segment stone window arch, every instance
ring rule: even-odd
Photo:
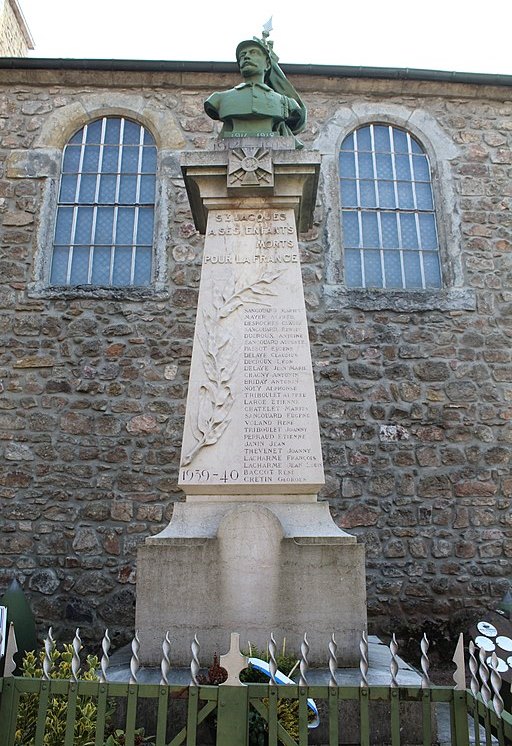
[[[148,287],[152,281],[152,265],[157,152],[154,138],[147,128],[131,119],[121,116],[103,116],[86,124],[73,134],[64,149],[58,194],[58,198],[49,281],[49,286]]]
[[[176,183],[181,180],[180,153],[186,144],[175,116],[165,107],[148,102],[142,94],[120,92],[112,90],[108,94],[84,92],[77,100],[55,109],[44,121],[40,132],[31,150],[12,152],[7,160],[6,169],[10,178],[37,180],[42,188],[37,217],[37,234],[34,246],[33,275],[28,287],[29,297],[71,298],[83,297],[131,299],[169,297],[166,236],[176,210]],[[65,147],[77,132],[87,125],[104,117],[121,117],[141,125],[154,137],[157,153],[156,183],[151,284],[142,286],[128,285],[123,286],[77,285],[54,285],[50,283],[61,172]]]
[[[340,107],[321,133],[315,144],[322,154],[322,177],[320,189],[320,198],[323,204],[329,206],[325,214],[328,249],[326,257],[324,292],[328,308],[356,307],[365,310],[387,309],[408,311],[415,310],[473,310],[476,306],[475,291],[465,285],[462,258],[462,249],[459,206],[452,163],[460,156],[459,148],[430,113],[420,107],[414,109],[385,101],[365,101]],[[344,142],[355,131],[372,125],[387,126],[406,133],[420,145],[430,165],[432,192],[436,216],[440,282],[438,286],[412,287],[352,286],[347,282],[341,214],[342,206],[340,183],[340,153]]]

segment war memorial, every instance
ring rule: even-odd
[[[196,227],[205,237],[200,289],[185,421],[179,481],[187,501],[175,505],[171,522],[163,532],[147,539],[138,552],[136,626],[140,630],[142,659],[149,664],[159,661],[162,640],[169,629],[174,655],[184,664],[190,659],[189,637],[196,632],[206,659],[227,646],[230,631],[240,632],[243,646],[252,643],[263,648],[271,632],[297,650],[307,629],[312,662],[324,657],[325,640],[336,632],[341,665],[356,665],[361,632],[366,628],[364,548],[332,522],[327,502],[318,501],[316,494],[325,481],[302,283],[297,233],[311,228],[321,156],[304,148],[296,136],[306,126],[306,107],[281,70],[269,39],[242,41],[235,50],[243,82],[231,90],[212,94],[204,103],[207,115],[224,123],[215,150],[182,154],[182,169]]]

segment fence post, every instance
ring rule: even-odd
[[[454,734],[452,734],[452,742],[457,744],[457,746],[469,746],[469,733],[468,716],[466,692],[467,691],[454,689],[453,692],[453,720]]]
[[[15,679],[10,677],[2,679],[2,687],[0,697],[0,746],[11,746],[14,742],[17,717],[16,686]]]
[[[220,656],[220,665],[226,669],[228,676],[227,680],[219,686],[217,714],[217,746],[248,746],[248,712],[249,708],[248,687],[239,680],[239,673],[247,667],[247,658],[241,654],[239,646],[239,633],[232,633],[229,653]]]

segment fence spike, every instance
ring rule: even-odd
[[[487,706],[491,698],[491,692],[489,686],[489,670],[486,663],[486,652],[483,648],[479,648],[479,673],[481,684],[480,692],[483,702]]]
[[[300,670],[299,685],[301,687],[308,687],[307,676],[306,676],[308,669],[309,665],[308,660],[308,656],[310,647],[307,639],[307,635],[305,632],[301,646],[301,654],[299,670]]]
[[[490,672],[490,679],[493,692],[493,696],[492,700],[493,704],[493,708],[498,718],[501,718],[504,707],[504,701],[500,694],[502,683],[502,679],[498,669],[499,662],[495,651],[494,650],[491,657]]]
[[[14,660],[14,656],[18,651],[17,643],[14,624],[10,622],[5,651],[4,673],[3,674],[4,678],[12,677],[16,668],[16,664]]]
[[[275,638],[272,632],[270,635],[270,640],[268,644],[269,661],[269,665],[270,677],[272,685],[277,685],[276,677],[277,667],[277,663],[276,656],[277,648]]]
[[[101,670],[100,678],[100,682],[104,683],[107,682],[107,671],[109,664],[109,653],[111,642],[108,632],[109,632],[108,627],[105,631],[104,636],[101,643],[102,647]]]
[[[200,645],[198,640],[197,635],[195,635],[191,645],[192,658],[190,667],[191,671],[191,685],[199,686],[198,676],[200,668],[199,655]]]
[[[452,660],[456,667],[452,677],[455,684],[454,689],[457,690],[462,691],[466,689],[465,665],[464,656],[464,639],[462,631],[459,636]]]
[[[360,655],[360,662],[359,664],[361,677],[360,680],[360,687],[364,688],[368,687],[368,671],[369,667],[368,648],[368,641],[367,632],[363,630],[360,641],[359,645]]]
[[[429,674],[429,669],[430,665],[428,657],[429,641],[425,633],[424,632],[422,639],[420,643],[421,655],[421,671],[422,669],[421,687],[424,689],[429,688],[431,684]]]
[[[336,675],[337,665],[338,665],[337,658],[337,651],[338,647],[336,642],[334,632],[331,636],[331,639],[328,645],[329,655],[329,666],[330,676],[329,687],[337,687]]]
[[[72,681],[77,682],[80,669],[81,665],[80,656],[80,651],[82,647],[82,643],[79,634],[79,628],[77,628],[75,634],[72,644],[73,652],[72,656],[71,665]]]
[[[130,677],[129,684],[137,684],[137,674],[139,670],[140,666],[139,649],[140,651],[140,641],[138,635],[138,630],[136,630],[131,644],[132,652],[130,663]]]
[[[391,678],[390,687],[394,688],[398,687],[397,675],[399,666],[397,659],[398,646],[394,632],[389,647],[391,653],[390,670]]]
[[[478,664],[475,652],[476,649],[473,640],[470,640],[468,648],[469,650],[469,658],[470,680],[470,688],[473,695],[476,698],[479,692],[479,685],[477,673],[478,673]]]
[[[44,653],[42,665],[43,673],[42,680],[49,680],[50,678],[51,671],[53,667],[52,653],[53,653],[55,645],[55,641],[52,633],[53,631],[51,625],[48,630],[47,636],[44,641]]]
[[[170,652],[171,646],[169,634],[169,631],[167,631],[164,639],[162,645],[161,677],[160,685],[169,685],[168,677],[170,669]]]

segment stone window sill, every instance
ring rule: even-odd
[[[77,299],[81,298],[94,299],[106,299],[124,301],[157,300],[167,300],[170,296],[168,289],[161,285],[155,285],[151,287],[108,287],[88,286],[58,287],[38,286],[36,283],[29,286],[27,295],[31,298],[52,299]]]
[[[389,310],[403,312],[426,311],[434,310],[447,311],[476,310],[476,294],[474,290],[469,288],[454,288],[423,290],[369,289],[350,288],[340,285],[324,285],[324,291],[327,308],[332,311],[341,308],[354,308],[362,310]]]

